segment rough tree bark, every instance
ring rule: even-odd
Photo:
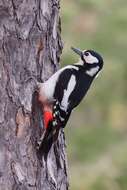
[[[41,81],[45,80],[55,72],[59,66],[59,60],[62,49],[61,37],[60,35],[59,0],[1,0],[0,3],[0,190],[43,190],[64,190],[68,189],[67,168],[65,149],[65,144],[64,133],[61,129],[57,142],[52,147],[50,151],[46,163],[42,158],[42,163],[37,155],[36,146],[36,142],[39,136],[38,124],[36,116],[36,109],[32,112],[35,102],[32,102],[33,95],[36,87],[36,82],[30,77],[33,77]]]

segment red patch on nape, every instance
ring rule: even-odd
[[[53,120],[53,116],[52,112],[48,111],[45,111],[44,114],[44,125],[47,130],[49,123],[49,122]]]

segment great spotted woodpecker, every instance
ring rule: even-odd
[[[86,94],[92,83],[94,79],[103,67],[103,60],[101,56],[96,52],[92,50],[84,50],[82,51],[76,48],[72,47],[71,49],[80,56],[79,62],[75,64],[69,65],[64,67],[59,70],[54,74],[45,82],[38,85],[39,99],[43,107],[44,119],[44,124],[46,130],[50,124],[48,123],[52,124],[52,127],[65,127],[70,115],[72,111],[81,101]]]

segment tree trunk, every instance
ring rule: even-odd
[[[52,73],[56,71],[59,66],[59,60],[62,49],[62,46],[60,33],[59,0],[1,0],[0,3],[0,98],[0,175],[0,190],[22,190],[64,190],[68,189],[67,168],[65,149],[65,144],[64,133],[61,128],[57,142],[52,145],[46,161],[41,157],[39,157],[36,147],[36,143],[40,135],[39,123],[35,107],[37,106],[36,101],[32,101],[36,87],[36,84],[33,78],[35,78],[40,81],[44,81],[50,77]]]

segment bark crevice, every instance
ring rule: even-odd
[[[18,190],[67,190],[68,188],[67,165],[65,147],[65,141],[63,129],[61,129],[58,139],[51,147],[46,160],[38,152],[36,148],[36,144],[41,134],[39,126],[43,127],[38,115],[38,113],[42,112],[37,100],[36,85],[34,78],[42,82],[49,78],[59,67],[59,62],[62,49],[60,18],[59,15],[60,4],[59,0],[5,0],[0,2],[0,190]]]

